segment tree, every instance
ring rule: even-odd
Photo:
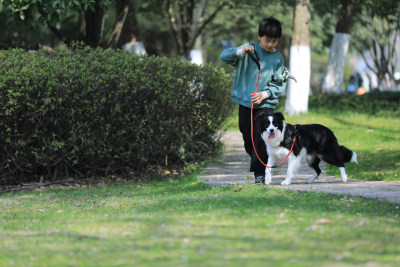
[[[400,34],[400,3],[391,9],[387,8],[384,9],[386,14],[382,18],[378,16],[374,16],[377,12],[372,10],[364,9],[361,17],[359,23],[356,24],[357,29],[354,33],[354,37],[351,44],[357,52],[364,60],[368,68],[375,73],[378,78],[380,88],[387,88],[386,74],[391,82],[394,80],[394,74],[396,66],[398,66],[400,57],[400,50],[398,50]]]
[[[105,19],[105,12],[111,5],[110,0],[83,0],[79,1],[57,0],[41,1],[43,0],[26,0],[22,1],[14,0],[0,0],[1,7],[5,10],[16,20],[22,21],[29,23],[37,18],[51,30],[61,41],[68,45],[73,41],[78,39],[93,47],[101,46],[104,42],[103,38]],[[114,47],[118,40],[131,0],[116,0],[118,15],[110,39],[106,42],[107,46]],[[75,37],[66,35],[60,24],[61,17],[66,15],[69,10],[79,13],[79,34]]]
[[[83,41],[87,44],[92,47],[97,47],[102,45],[103,38],[103,34],[105,18],[105,7],[102,1],[97,1],[90,8],[84,11],[80,11],[81,15],[80,26],[81,31],[82,29],[81,36],[83,37]]]
[[[339,18],[336,27],[336,31],[332,41],[329,56],[325,74],[323,79],[322,88],[322,92],[327,93],[342,93],[343,75],[344,65],[350,42],[352,29],[353,28],[355,13],[358,12],[360,5],[360,1],[356,0],[351,1],[343,0],[341,2],[341,8],[339,14]]]
[[[189,59],[190,52],[194,46],[197,38],[198,38],[208,23],[213,20],[220,11],[226,7],[230,7],[230,0],[214,1],[211,5],[205,0],[199,0],[196,4],[195,0],[166,0],[166,9],[168,14],[169,20],[173,34],[174,41],[176,46],[177,53],[187,59]]]
[[[285,111],[286,113],[291,114],[308,113],[308,99],[310,87],[310,63],[311,59],[309,27],[310,23],[310,0],[295,0],[294,3],[295,6],[294,11],[293,26],[292,41],[290,49],[290,71],[297,80],[297,85],[290,80],[289,81]]]
[[[369,69],[377,75],[380,89],[384,89],[389,87],[387,81],[394,81],[394,74],[399,63],[400,51],[398,48],[400,44],[400,3],[394,3],[387,0],[375,5],[375,9],[363,9],[359,20],[356,24],[357,29],[354,33],[354,37],[351,44],[363,59]]]
[[[341,7],[338,20],[336,27],[336,32],[331,45],[330,53],[325,75],[323,81],[322,91],[326,93],[340,93],[344,90],[342,89],[343,79],[343,72],[344,64],[348,49],[351,41],[351,37],[353,30],[354,21],[367,21],[362,26],[364,29],[370,26],[370,18],[375,16],[382,17],[398,15],[399,9],[399,4],[398,0],[382,0],[378,1],[372,0],[338,0]],[[369,10],[369,17],[365,18],[361,14],[363,10]],[[382,38],[387,39],[387,36]]]
[[[139,7],[143,6],[142,5],[142,1],[136,0],[134,1],[130,1],[127,14],[121,30],[120,37],[118,40],[117,47],[122,47],[122,45],[129,42],[134,38],[141,39],[139,31],[138,14]]]
[[[117,18],[114,25],[113,30],[110,36],[106,45],[107,48],[116,48],[123,28],[126,19],[130,9],[130,5],[132,1],[128,0],[118,0],[117,3]]]

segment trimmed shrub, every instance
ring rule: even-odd
[[[50,55],[43,52],[29,53],[19,49],[0,52],[0,182],[16,182],[34,180],[41,176],[62,177],[74,175],[106,175],[111,173],[122,174],[141,170],[153,165],[177,164],[181,165],[200,160],[221,148],[216,134],[221,128],[222,122],[231,114],[232,106],[230,95],[232,82],[221,70],[217,70],[209,65],[202,67],[183,62],[178,59],[169,59],[157,57],[139,57],[119,50],[113,51],[74,47],[76,48]]]
[[[331,94],[326,95],[320,94],[312,95],[309,100],[309,108],[318,111],[324,111],[329,110],[334,113],[339,112],[349,112],[362,113],[372,115],[393,117],[398,118],[400,115],[400,92],[386,92],[375,91],[359,96],[355,94],[343,94],[339,95]]]

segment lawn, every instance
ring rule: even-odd
[[[122,181],[118,184],[64,189],[43,189],[0,195],[0,266],[219,266],[398,266],[400,261],[400,205],[346,196],[329,195],[322,193],[303,193],[273,189],[255,185],[227,186],[210,188],[197,181],[198,170],[181,178],[170,178],[152,182]],[[397,117],[384,114],[375,114],[323,108],[310,110],[308,115],[287,116],[287,123],[321,123],[333,129],[340,143],[356,151],[359,156],[359,165],[349,163],[346,167],[349,178],[372,180],[399,180],[400,136],[400,124]],[[328,168],[334,175],[337,168]]]
[[[397,266],[400,261],[400,230],[399,205],[343,196],[334,196],[321,193],[302,193],[271,189],[266,187],[251,185],[208,188],[196,180],[196,173],[183,179],[143,183],[128,182],[102,187],[49,190],[3,194],[0,198],[0,266],[288,266],[294,264],[298,266],[347,266],[351,265],[374,266]]]

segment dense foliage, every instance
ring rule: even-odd
[[[220,129],[222,123],[231,112],[232,105],[230,99],[231,80],[222,72],[210,66],[201,67],[183,62],[178,59],[172,59],[149,57],[140,57],[120,51],[105,51],[101,49],[76,48],[48,55],[43,52],[29,53],[22,50],[0,51],[0,177],[2,182],[28,180],[33,180],[40,176],[50,176],[56,178],[74,175],[88,175],[133,172],[154,165],[183,164],[195,161],[217,150],[220,146],[216,135]]]
[[[400,92],[388,92],[374,91],[360,96],[355,94],[347,94],[337,95],[331,94],[327,95],[319,94],[312,95],[309,100],[309,109],[319,111],[325,112],[328,110],[333,113],[342,112],[348,112],[361,113],[370,115],[374,115],[392,117],[400,117]]]

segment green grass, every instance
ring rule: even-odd
[[[392,93],[388,94],[378,93],[373,93],[361,97],[352,95],[332,96],[315,95],[310,98],[309,111],[307,115],[289,116],[285,115],[285,123],[296,124],[309,124],[313,123],[322,124],[330,128],[335,134],[340,144],[344,145],[358,154],[358,165],[353,163],[346,164],[346,171],[350,179],[366,180],[373,181],[393,181],[400,180],[400,93]],[[237,114],[237,109],[226,123],[229,130],[238,131]],[[334,166],[327,166],[328,173],[336,176],[340,176],[339,170]],[[284,105],[285,99],[283,98],[277,110],[284,113]]]
[[[388,203],[342,196],[334,196],[321,193],[301,193],[251,185],[207,188],[193,176],[184,179],[146,183],[128,183],[103,187],[4,194],[0,196],[0,266],[292,266],[347,266],[351,265],[372,266],[397,266],[400,261],[400,229],[399,206]]]

